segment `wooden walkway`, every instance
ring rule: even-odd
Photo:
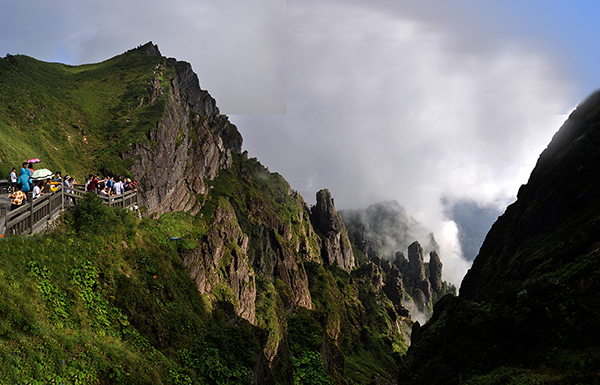
[[[4,203],[0,204],[0,234],[5,237],[22,234],[34,234],[45,230],[50,222],[58,217],[60,213],[70,206],[75,206],[82,200],[86,193],[81,184],[70,188],[64,188],[61,185],[55,193],[49,192],[33,201],[32,196],[32,192],[27,192],[27,203],[16,209],[9,212],[8,207],[10,203]],[[133,191],[129,191],[120,195],[107,197],[99,196],[108,206],[112,207],[133,208],[137,208],[137,192]]]

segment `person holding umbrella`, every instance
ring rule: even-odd
[[[44,187],[45,180],[50,179],[55,175],[48,169],[40,169],[33,172],[31,179],[36,182],[33,188],[33,197],[36,198],[45,194],[42,191]]]

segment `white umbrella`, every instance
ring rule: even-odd
[[[46,169],[38,169],[40,170],[35,170],[31,176],[32,181],[33,180],[43,180],[52,178],[54,175],[50,170]]]

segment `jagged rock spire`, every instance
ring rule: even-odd
[[[429,274],[429,279],[431,286],[433,292],[439,292],[442,287],[442,263],[438,254],[436,251],[430,251]]]
[[[311,211],[311,221],[316,232],[322,239],[321,253],[324,262],[332,265],[336,265],[349,271],[354,267],[354,257],[349,239],[347,230],[340,216],[335,209],[333,199],[328,189],[322,189],[316,195],[316,204]]]

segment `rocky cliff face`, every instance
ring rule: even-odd
[[[394,305],[396,311],[398,315],[405,317],[410,317],[410,313],[404,304],[404,296],[403,298],[404,291],[403,287],[402,278],[400,271],[396,266],[392,266],[390,270],[387,274],[386,281],[383,290],[386,295]]]
[[[437,292],[439,293],[442,289],[442,268],[443,266],[440,258],[437,252],[434,251],[430,252],[429,271],[429,281],[431,285],[432,292]]]
[[[195,281],[200,292],[204,294],[216,294],[217,300],[233,303],[236,314],[252,323],[255,323],[255,308],[256,292],[255,275],[247,255],[249,240],[248,236],[242,232],[231,204],[225,200],[221,200],[210,223],[210,228],[203,238],[201,245],[192,251],[186,252],[182,255],[183,263],[190,268],[190,275]]]
[[[335,209],[333,199],[329,190],[325,189],[318,192],[316,198],[316,203],[311,212],[311,220],[316,233],[321,236],[322,240],[321,252],[324,262],[334,266],[338,266],[349,271],[354,267],[354,257],[348,236],[348,232],[340,216]]]
[[[48,141],[45,151],[67,155],[53,161],[57,169],[78,163],[74,176],[93,170],[112,175],[130,175],[137,180],[140,207],[147,217],[138,222],[133,215],[117,212],[122,221],[111,236],[86,233],[93,242],[112,244],[124,260],[95,278],[89,274],[89,284],[107,286],[98,292],[101,310],[111,308],[110,323],[103,312],[100,328],[93,326],[94,314],[78,305],[72,307],[75,322],[60,330],[72,334],[93,327],[92,333],[108,331],[113,341],[136,349],[123,373],[111,369],[124,367],[114,353],[79,355],[71,364],[90,368],[94,383],[144,372],[146,383],[208,383],[216,378],[231,383],[284,384],[301,382],[309,376],[319,383],[370,383],[375,377],[392,384],[412,323],[402,301],[405,295],[404,264],[394,266],[379,253],[381,245],[362,232],[368,261],[361,255],[362,268],[358,268],[348,233],[326,189],[317,194],[317,204],[312,210],[278,173],[272,173],[255,159],[241,153],[241,136],[225,116],[220,115],[214,99],[203,89],[188,63],[162,57],[158,47],[150,43],[98,64],[74,69],[55,63],[46,63],[22,56],[1,59],[0,111],[23,131],[46,138],[48,125],[59,127],[68,144]],[[31,328],[23,334],[21,321],[6,328],[9,344],[29,340]],[[67,265],[52,264],[53,277],[69,277],[81,268],[59,271]],[[49,372],[65,353],[59,349],[42,363]],[[112,262],[90,252],[83,250],[102,269]],[[68,279],[58,280],[67,295],[78,288]],[[42,346],[25,342],[27,355]],[[33,381],[45,374],[30,367]],[[103,357],[112,362],[109,368],[101,363]],[[61,92],[49,92],[60,82]],[[74,241],[77,236],[72,232],[65,237]],[[13,95],[22,93],[16,103]],[[22,136],[21,144],[31,141]]]
[[[408,249],[408,264],[413,290],[413,299],[417,308],[420,312],[424,312],[427,306],[431,306],[431,301],[432,295],[430,282],[425,275],[423,252],[421,245],[416,241],[410,245]]]
[[[197,75],[193,72],[189,63],[176,61],[175,59],[165,59],[163,63],[155,67],[155,79],[149,89],[150,97],[144,103],[157,103],[160,98],[166,101],[163,116],[157,126],[150,131],[148,141],[137,143],[123,157],[136,159],[130,169],[135,179],[139,181],[140,205],[146,208],[148,214],[154,213],[159,214],[172,211],[186,211],[197,213],[202,205],[207,191],[205,181],[214,179],[220,169],[230,169],[233,160],[232,154],[241,152],[242,139],[236,128],[228,121],[227,117],[220,115],[215,101],[206,91],[201,89]],[[161,55],[157,47],[150,44],[147,50],[149,55],[156,56]],[[172,79],[166,84],[162,84],[160,80],[168,72],[172,74]]]

